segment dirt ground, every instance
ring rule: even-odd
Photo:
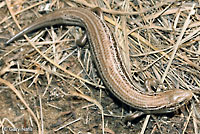
[[[20,0],[16,1],[12,0],[2,0],[0,3],[0,104],[0,123],[1,133],[10,134],[18,133],[23,134],[36,134],[40,133],[49,134],[99,134],[103,133],[108,134],[200,134],[200,106],[199,102],[200,84],[200,44],[200,28],[199,1],[178,1],[174,0],[162,1],[150,0],[152,1],[129,0],[125,1],[121,0],[49,0]],[[87,41],[85,47],[77,47],[76,42],[84,33],[84,29],[76,26],[70,26],[58,25],[39,29],[27,35],[32,43],[29,43],[23,36],[7,46],[3,45],[8,39],[20,31],[20,29],[36,21],[40,17],[56,10],[62,9],[67,7],[77,7],[91,9],[95,7],[101,7],[105,21],[119,42],[121,52],[125,63],[133,78],[141,88],[145,88],[144,81],[150,78],[158,79],[162,84],[165,87],[157,90],[166,90],[174,88],[179,88],[185,90],[191,90],[194,94],[193,99],[173,113],[161,114],[144,115],[135,119],[130,122],[123,121],[127,115],[138,110],[125,105],[107,90],[100,78],[93,63],[89,47]]]

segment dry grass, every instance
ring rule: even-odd
[[[68,133],[72,134],[81,133],[98,133],[121,134],[138,133],[142,134],[171,133],[176,134],[183,133],[190,134],[194,133],[196,134],[200,133],[200,110],[199,106],[200,78],[200,49],[199,40],[200,28],[199,1],[177,1],[173,0],[161,1],[141,1],[137,0],[131,1],[109,0],[55,0],[50,3],[46,0],[38,2],[38,1],[23,0],[13,1],[5,0],[0,3],[0,39],[1,43],[0,54],[0,91],[1,108],[0,123],[0,128],[27,128],[30,133]],[[83,33],[82,29],[74,26],[57,26],[42,29],[32,33],[24,38],[21,38],[9,46],[3,46],[4,42],[19,31],[23,27],[34,21],[39,17],[49,12],[67,7],[78,7],[90,8],[101,7],[106,22],[109,26],[119,42],[123,58],[129,71],[139,86],[144,87],[144,80],[151,78],[158,79],[167,89],[174,88],[179,88],[193,91],[194,95],[193,100],[175,113],[149,116],[139,118],[131,123],[125,124],[122,119],[125,115],[136,110],[126,106],[111,96],[106,92],[101,80],[96,73],[95,67],[92,63],[88,46],[81,49],[76,47],[75,42]]]

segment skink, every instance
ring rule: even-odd
[[[134,85],[133,80],[127,71],[118,48],[118,44],[109,28],[101,18],[93,12],[89,10],[81,8],[67,8],[53,12],[38,19],[30,25],[26,27],[6,42],[8,44],[25,34],[33,31],[43,27],[55,25],[70,25],[79,26],[85,29],[88,39],[91,51],[91,53],[99,75],[103,82],[106,88],[110,90],[111,93],[124,103],[134,108],[142,111],[145,113],[163,113],[172,112],[179,108],[191,99],[193,95],[191,91],[187,90],[175,89],[157,93],[145,93],[138,89]]]

